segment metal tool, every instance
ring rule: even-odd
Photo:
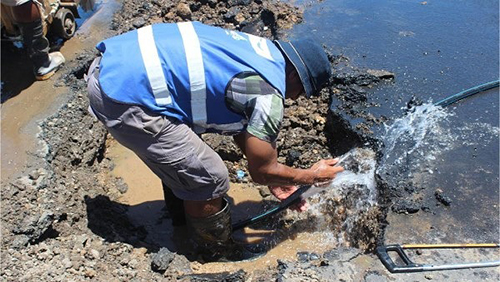
[[[437,265],[419,264],[412,262],[404,251],[406,249],[431,249],[454,248],[499,248],[500,244],[492,243],[485,243],[483,244],[430,244],[398,245],[398,244],[382,246],[377,247],[376,251],[377,255],[386,268],[392,273],[407,273],[428,271],[449,270],[472,268],[479,268],[500,266],[500,260],[495,261],[454,264]],[[390,256],[388,252],[394,252],[399,256],[405,265],[396,265]]]
[[[301,201],[327,188],[322,187],[316,187],[312,185],[301,185],[296,191],[292,193],[289,197],[282,201],[280,203],[277,207],[271,209],[261,214],[245,220],[236,223],[232,225],[232,230],[235,231],[243,228],[251,224],[262,221],[264,219],[272,215],[276,214]],[[334,167],[338,166],[341,162],[345,160],[350,154],[345,154],[334,166]],[[314,187],[314,189],[310,188]]]

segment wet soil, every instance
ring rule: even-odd
[[[83,47],[55,80],[55,85],[62,88],[67,102],[52,115],[41,122],[39,138],[43,145],[34,155],[32,165],[2,187],[2,219],[1,276],[7,281],[79,281],[95,279],[99,281],[252,281],[329,281],[343,279],[347,281],[383,281],[381,266],[375,264],[373,255],[360,255],[372,251],[383,235],[384,220],[391,195],[384,183],[377,183],[377,202],[360,213],[351,199],[358,198],[363,194],[349,194],[349,189],[340,197],[325,197],[331,199],[321,207],[324,214],[332,214],[329,231],[336,236],[342,235],[344,240],[336,240],[338,248],[317,250],[295,245],[288,256],[273,257],[262,263],[265,267],[253,270],[237,264],[213,266],[199,265],[188,260],[190,249],[172,253],[176,246],[166,246],[154,236],[183,236],[173,233],[162,202],[134,202],[134,196],[124,200],[123,195],[129,190],[124,180],[110,173],[115,166],[108,149],[114,142],[100,124],[88,114],[84,74],[95,54],[91,47]],[[341,155],[356,147],[366,147],[378,152],[379,142],[371,136],[370,126],[384,121],[383,117],[375,118],[363,109],[369,106],[365,88],[374,86],[378,83],[389,83],[393,75],[387,72],[357,69],[349,65],[349,59],[338,55],[329,55],[336,74],[319,97],[286,102],[285,120],[278,142],[280,162],[297,167],[308,167],[320,159]],[[121,10],[115,14],[111,29],[114,35],[152,23],[193,20],[273,38],[282,38],[285,30],[302,19],[301,10],[283,2],[251,0],[205,1],[168,1],[164,0],[138,1],[124,1]],[[229,138],[207,134],[202,137],[221,155],[229,169],[233,186],[240,185],[259,192],[254,198],[260,201],[263,209],[276,204],[266,187],[253,184],[246,170],[246,160]],[[281,230],[281,234],[312,227],[309,216],[291,213],[276,218],[271,231]],[[156,215],[156,223],[150,225],[132,220],[134,213],[149,213]],[[340,227],[356,212],[356,222],[347,230]],[[353,127],[345,114],[362,121]],[[309,241],[310,230],[302,240]],[[238,177],[238,171],[243,171],[244,177]],[[236,203],[239,196],[233,195]]]

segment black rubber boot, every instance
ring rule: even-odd
[[[235,243],[232,238],[232,230],[229,204],[224,199],[222,210],[211,216],[204,218],[193,218],[186,214],[188,229],[194,242],[197,246],[197,250],[201,258],[202,262],[232,262],[256,259],[265,254],[264,249],[255,245],[240,245]]]
[[[33,62],[34,72],[37,80],[45,80],[51,77],[65,61],[64,56],[59,52],[54,52],[49,54],[49,42],[43,33],[43,27],[42,20],[39,19],[29,23],[18,23],[23,37],[23,44],[27,51],[29,56]]]
[[[43,28],[42,21],[43,20],[39,19],[29,23],[18,23],[23,37],[23,44],[27,51],[35,67],[41,66],[49,60],[49,42],[43,33]]]
[[[184,201],[174,195],[171,189],[167,187],[164,183],[162,183],[164,195],[164,198],[167,210],[169,212],[172,222],[172,226],[181,226],[186,225],[186,221],[184,209]]]

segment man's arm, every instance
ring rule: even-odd
[[[342,167],[333,167],[337,163],[336,159],[321,160],[308,169],[297,169],[278,163],[277,158],[277,152],[275,142],[271,143],[261,140],[245,131],[233,138],[248,159],[249,173],[254,181],[263,185],[278,186],[302,184],[312,184],[324,182],[332,180],[338,172],[344,171]]]

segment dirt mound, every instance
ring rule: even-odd
[[[207,24],[230,29],[234,29],[270,38],[275,38],[281,36],[280,32],[291,27],[296,23],[302,21],[302,14],[299,9],[286,3],[275,1],[245,0],[233,0],[217,1],[213,0],[191,1],[185,1],[154,0],[152,1],[125,1],[121,12],[115,15],[113,27],[119,34],[130,30],[139,28],[145,25],[166,22],[199,21]]]

